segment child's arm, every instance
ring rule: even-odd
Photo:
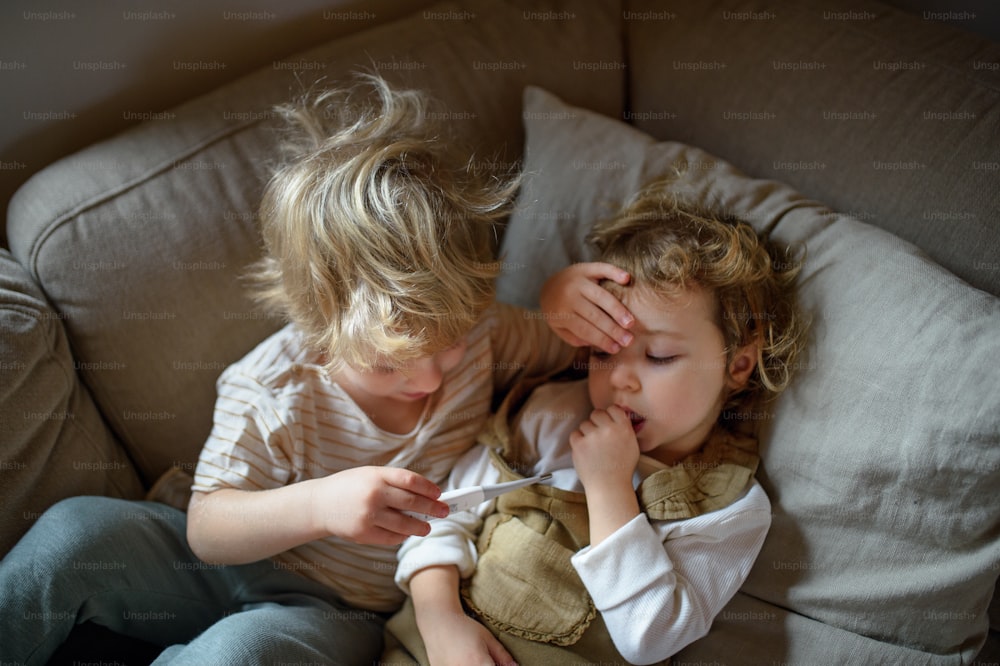
[[[429,524],[400,512],[413,511],[440,516],[448,511],[445,504],[435,501],[440,492],[437,486],[419,474],[400,468],[358,467],[325,477],[307,480],[268,490],[245,490],[226,488],[207,493],[194,492],[189,506],[187,536],[192,549],[203,561],[228,564],[239,564],[257,561],[317,539],[333,536],[367,544],[399,544],[409,536],[428,534]]]
[[[770,523],[770,505],[762,489],[755,483],[743,498],[728,507],[693,519],[652,524],[639,510],[631,478],[640,454],[629,420],[618,406],[606,410],[597,410],[570,436],[574,465],[585,488],[590,522],[591,545],[573,556],[572,562],[603,618],[616,647],[631,663],[649,663],[662,661],[707,633],[714,618],[741,586],[760,550]]]
[[[432,522],[430,534],[425,537],[408,539],[398,553],[399,563],[395,577],[398,585],[412,597],[417,625],[432,664],[514,663],[511,657],[485,626],[465,614],[459,595],[459,581],[463,575],[471,575],[476,563],[476,536],[483,518],[493,510],[496,501],[489,501],[472,511],[460,512]],[[454,466],[445,490],[495,482],[499,476],[486,447],[476,446],[465,454]]]
[[[630,277],[628,273],[610,264],[593,262],[574,264],[555,273],[546,280],[540,294],[540,305],[552,330],[570,345],[577,346],[595,346],[609,353],[615,353],[631,342],[632,336],[627,330],[634,321],[632,315],[617,298],[599,285],[601,281],[607,279],[623,285],[628,284]]]
[[[745,496],[729,507],[685,521],[649,521],[645,515],[640,515],[598,546],[592,546],[575,554],[572,562],[600,613],[619,652],[631,663],[652,663],[662,661],[708,633],[714,620],[744,583],[759,552],[770,524],[769,504],[760,485],[753,485]]]
[[[361,466],[302,481],[297,470],[308,463],[296,445],[301,439],[301,422],[290,402],[296,397],[276,394],[239,365],[233,365],[220,376],[211,432],[199,456],[188,515],[188,542],[196,554],[206,561],[229,564],[257,561],[308,542],[333,535],[368,544],[398,544],[410,535],[427,533],[428,524],[399,512],[409,509],[437,516],[448,508],[436,500],[440,492],[437,486],[418,474],[405,469]]]
[[[587,499],[591,545],[595,546],[635,518],[640,512],[632,480],[639,458],[639,447],[629,418],[619,406],[613,406],[606,410],[596,408],[570,437],[574,467],[584,487]]]
[[[462,666],[481,663],[514,664],[514,659],[486,627],[473,618],[465,614],[459,595],[459,572],[456,566],[437,566],[420,570],[410,579],[410,590],[414,605],[416,622],[427,651],[428,659],[433,666]]]

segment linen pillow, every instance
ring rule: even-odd
[[[839,214],[777,182],[750,178],[719,158],[682,143],[660,142],[617,120],[568,105],[540,88],[527,88],[524,95],[525,181],[503,239],[500,299],[534,307],[543,278],[569,263],[592,258],[582,239],[594,221],[610,214],[646,181],[676,168],[681,171],[676,187],[688,199],[739,216],[782,243],[806,245],[807,257],[800,278],[800,300],[813,319],[809,345],[792,384],[771,412],[759,414],[762,468],[758,476],[773,502],[774,521],[761,554],[741,592],[719,616],[710,634],[678,654],[677,662],[715,660],[725,663],[946,663],[971,662],[988,632],[987,608],[998,576],[1000,515],[995,493],[1000,484],[1000,398],[994,365],[1000,356],[1000,299],[968,286],[904,241],[874,227]]]

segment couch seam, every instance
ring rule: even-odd
[[[132,179],[102,192],[57,215],[44,229],[33,242],[29,254],[29,269],[37,284],[42,285],[37,266],[42,246],[53,234],[65,224],[82,213],[98,206],[164,173],[180,160],[191,156],[223,140],[261,123],[260,119],[246,120],[234,126],[227,127],[202,139],[187,149],[175,155],[170,159],[155,165]]]

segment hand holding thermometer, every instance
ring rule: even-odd
[[[549,480],[552,475],[547,473],[538,476],[497,484],[491,484],[457,489],[442,493],[438,500],[448,505],[451,513],[454,513],[471,509],[486,501],[508,492],[531,485]],[[416,512],[402,512],[421,520],[432,520],[436,517]]]

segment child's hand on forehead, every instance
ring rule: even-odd
[[[597,262],[574,264],[550,276],[543,286],[540,295],[540,305],[552,330],[569,344],[576,346],[593,346],[612,354],[631,343],[633,336],[627,329],[634,323],[634,317],[616,297],[600,286],[601,280],[608,279],[623,285],[628,284],[630,277],[627,272],[610,264]]]

